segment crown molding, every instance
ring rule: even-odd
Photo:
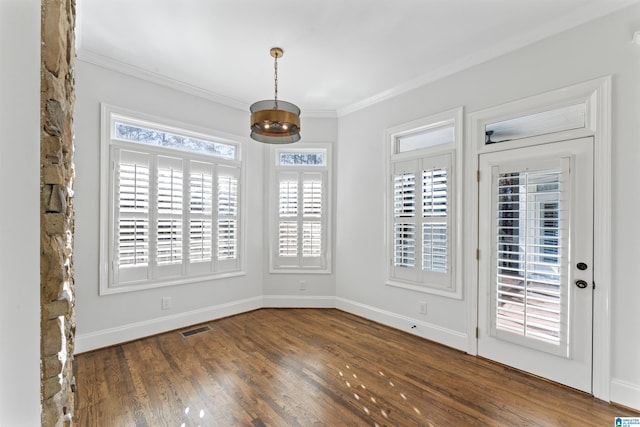
[[[550,21],[533,30],[507,39],[486,49],[481,50],[403,83],[351,104],[346,105],[335,110],[304,110],[302,116],[309,118],[338,118],[369,107],[452,75],[558,34],[640,2],[640,0],[621,0],[614,4],[610,1],[596,2],[587,7],[577,10],[570,16]],[[108,69],[196,96],[242,111],[248,111],[251,104],[219,94],[197,86],[114,59],[83,48],[78,37],[77,43],[78,60],[96,65]],[[78,25],[81,26],[82,14],[79,10]]]
[[[507,39],[486,49],[474,53],[408,81],[355,103],[337,109],[337,116],[341,117],[374,105],[402,94],[442,79],[459,72],[538,42],[610,14],[640,2],[640,0],[622,0],[613,6],[608,2],[597,2],[587,7],[577,10],[570,16],[550,21],[533,30]]]
[[[211,101],[228,107],[246,112],[248,112],[250,104],[236,99],[219,94],[191,84],[156,73],[147,70],[110,57],[105,56],[86,49],[78,48],[78,60],[84,62],[88,63],[123,74],[166,87]],[[302,114],[302,118],[336,118],[337,114],[335,110],[303,110]]]
[[[147,70],[94,52],[83,48],[78,48],[78,60],[150,82],[177,90],[185,93],[203,98],[238,110],[249,111],[249,104],[205,89],[161,74],[152,72]]]

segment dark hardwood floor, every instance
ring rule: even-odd
[[[614,426],[614,416],[640,416],[630,410],[605,403],[590,396],[334,309],[263,309],[206,323],[211,330],[186,337],[175,331],[79,355],[75,359],[77,386],[75,419],[78,426],[176,426],[453,426]]]

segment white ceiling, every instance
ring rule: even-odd
[[[78,54],[80,59],[183,89],[236,108],[247,109],[252,102],[273,98],[273,59],[269,54],[270,47],[279,46],[285,50],[284,57],[279,60],[279,98],[295,103],[302,108],[302,115],[341,115],[516,49],[639,1],[637,0],[244,0],[78,0]]]

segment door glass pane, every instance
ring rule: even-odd
[[[566,255],[562,243],[565,210],[562,189],[562,170],[540,170],[499,174],[497,184],[497,225],[496,307],[496,329],[553,344],[560,345],[564,313],[562,297],[562,260]]]

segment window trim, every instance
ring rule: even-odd
[[[244,138],[210,129],[107,104],[101,102],[100,139],[100,199],[99,220],[100,224],[99,241],[99,296],[202,282],[246,275],[246,234],[244,230],[246,222],[245,181],[246,169],[242,158]],[[120,149],[149,153],[153,155],[177,156],[188,162],[210,159],[217,166],[238,168],[239,200],[237,254],[237,270],[209,273],[198,275],[176,277],[119,285],[111,283],[110,270],[112,262],[113,246],[112,237],[114,233],[113,223],[116,207],[111,201],[115,184],[112,180],[112,152]],[[112,129],[116,121],[123,122],[163,132],[175,133],[185,136],[236,146],[236,160],[221,157],[130,141],[125,141],[112,137]],[[215,254],[217,245],[212,248]]]
[[[300,142],[292,146],[271,146],[269,150],[268,161],[269,178],[268,182],[269,212],[268,236],[269,240],[268,247],[269,274],[332,274],[332,260],[333,230],[332,226],[333,208],[333,180],[332,175],[333,167],[332,144],[325,142]],[[279,267],[276,263],[279,239],[278,229],[279,221],[279,183],[278,176],[281,171],[289,171],[299,173],[324,173],[326,177],[324,200],[325,204],[321,221],[326,230],[323,234],[326,240],[324,244],[324,259],[321,266],[305,265]],[[310,153],[323,150],[325,154],[325,165],[281,165],[279,161],[280,153],[290,152]]]
[[[386,183],[385,206],[385,223],[384,236],[386,260],[386,285],[441,296],[462,300],[463,294],[462,280],[463,254],[462,228],[463,172],[462,164],[463,158],[462,146],[463,142],[463,106],[389,128],[385,132],[386,161],[385,168]],[[452,194],[448,201],[451,214],[450,222],[451,226],[451,238],[449,255],[450,271],[449,285],[445,287],[434,285],[430,286],[428,282],[418,282],[396,278],[393,274],[394,266],[393,228],[395,224],[393,210],[393,175],[394,165],[401,162],[436,157],[450,154],[452,172],[450,174]],[[444,126],[449,123],[454,126],[454,142],[399,153],[397,141],[398,137],[415,134]]]

